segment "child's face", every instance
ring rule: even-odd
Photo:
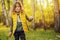
[[[19,13],[20,11],[20,5],[18,4],[16,4],[15,12]]]

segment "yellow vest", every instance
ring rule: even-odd
[[[20,18],[22,22],[22,25],[24,32],[28,32],[28,27],[27,26],[25,14],[20,13]],[[17,19],[17,14],[16,13],[12,13],[12,16],[11,16],[13,20],[13,33],[14,33],[16,29]]]

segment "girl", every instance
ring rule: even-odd
[[[9,36],[11,36],[13,32],[15,40],[20,40],[18,39],[25,40],[26,40],[25,36],[25,32],[28,32],[28,29],[26,23],[26,18],[28,21],[32,21],[33,19],[32,15],[29,19],[27,16],[24,12],[22,6],[20,2],[16,2],[14,5],[11,17],[10,24],[10,31]]]

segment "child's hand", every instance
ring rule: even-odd
[[[33,20],[33,16],[32,16],[28,19]]]
[[[12,35],[12,32],[9,32],[9,37],[13,36]]]

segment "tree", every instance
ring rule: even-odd
[[[5,19],[4,20],[6,24],[7,27],[8,25],[8,21],[6,11],[5,0],[1,0],[2,2],[2,8],[3,14]]]
[[[55,13],[54,19],[55,23],[55,31],[58,32],[59,32],[59,11],[58,0],[54,0],[54,1]]]
[[[10,9],[10,0],[7,0],[8,8],[8,12]]]
[[[20,0],[22,4],[23,4],[23,0]]]
[[[46,30],[45,19],[44,14],[41,3],[43,3],[41,1],[43,0],[40,0],[40,9],[42,16],[42,22],[44,30]]]
[[[35,28],[34,24],[35,26],[35,0],[32,0],[32,15],[34,19],[33,20],[33,28]]]

